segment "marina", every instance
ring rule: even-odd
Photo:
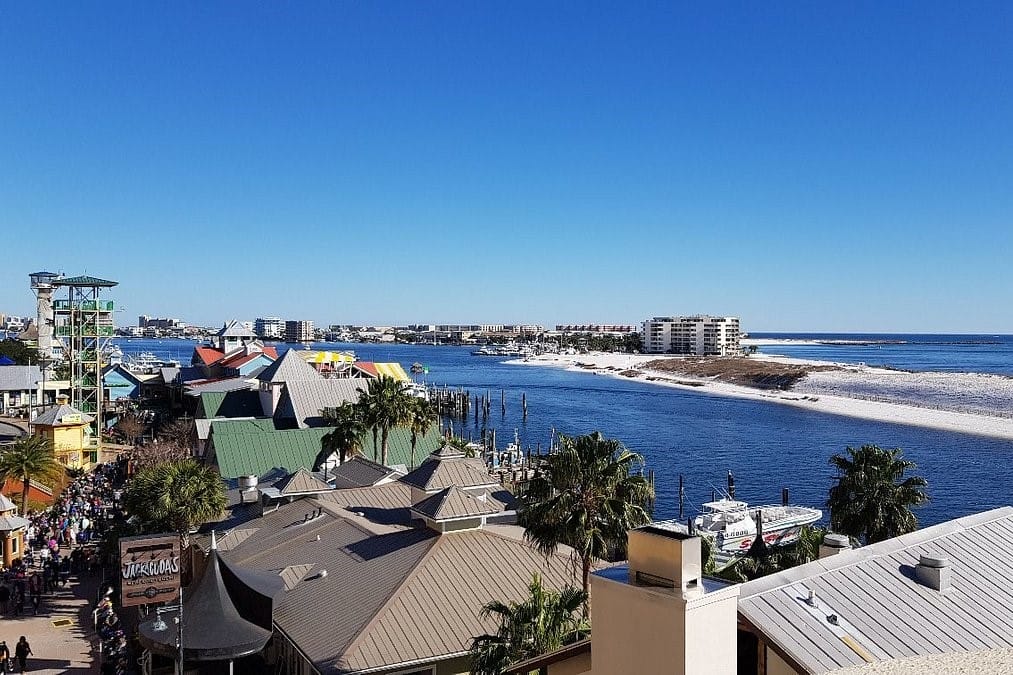
[[[317,343],[314,350],[354,351],[361,360],[426,364],[430,373],[414,377],[428,387],[466,390],[491,397],[489,417],[475,419],[474,397],[469,416],[453,419],[454,434],[476,440],[496,430],[498,448],[518,434],[522,447],[547,449],[555,433],[580,434],[597,429],[645,456],[647,467],[655,470],[657,495],[655,514],[665,520],[678,515],[678,475],[685,475],[687,505],[711,501],[715,472],[734,470],[739,497],[752,504],[780,503],[782,487],[790,487],[794,502],[821,508],[834,475],[827,459],[847,447],[875,441],[882,447],[900,447],[929,481],[930,503],[915,510],[923,526],[1007,503],[1005,486],[1013,479],[1008,459],[1013,449],[1011,441],[920,427],[839,416],[757,400],[719,396],[697,390],[683,390],[617,377],[594,377],[582,372],[507,364],[506,359],[472,357],[468,347],[347,343]],[[126,354],[147,351],[171,360],[186,340],[116,340]],[[990,359],[1013,365],[1013,338],[1007,337]],[[966,352],[959,346],[948,351],[949,362],[960,365]],[[834,352],[843,362],[851,348],[837,345]],[[909,347],[904,347],[907,358],[922,358]],[[522,410],[522,394],[529,406],[526,419]],[[939,360],[940,346],[931,347]],[[500,391],[506,406],[500,407]]]

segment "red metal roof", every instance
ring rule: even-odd
[[[372,362],[364,362],[360,361],[354,363],[353,366],[366,373],[372,377],[377,378],[379,377],[379,373],[374,363]]]
[[[224,356],[223,352],[213,347],[197,346],[193,350],[203,365],[210,365],[217,362],[219,360]]]

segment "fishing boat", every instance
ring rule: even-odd
[[[745,502],[725,497],[720,500],[704,503],[701,514],[694,519],[694,530],[698,534],[712,538],[716,545],[716,551],[734,554],[748,550],[757,536],[757,518],[761,518],[763,539],[768,546],[777,547],[796,541],[802,527],[819,521],[822,517],[822,510],[798,505],[771,505],[752,507]]]

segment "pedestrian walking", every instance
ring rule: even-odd
[[[7,675],[10,671],[9,667],[10,663],[11,654],[5,641],[0,640],[0,674]]]
[[[0,611],[5,616],[9,610],[9,604],[11,597],[11,591],[7,584],[0,585]]]
[[[21,636],[15,648],[15,656],[17,660],[20,674],[27,672],[27,657],[33,654],[29,644],[24,636]]]

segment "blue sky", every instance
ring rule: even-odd
[[[638,321],[652,315],[702,312],[741,315],[746,330],[1013,332],[1013,264],[1013,6],[1008,3],[501,3],[401,3],[2,3],[0,15],[0,312],[31,313],[27,273],[44,268],[114,278],[124,325],[141,313],[177,316],[200,324],[269,314],[329,323]]]

